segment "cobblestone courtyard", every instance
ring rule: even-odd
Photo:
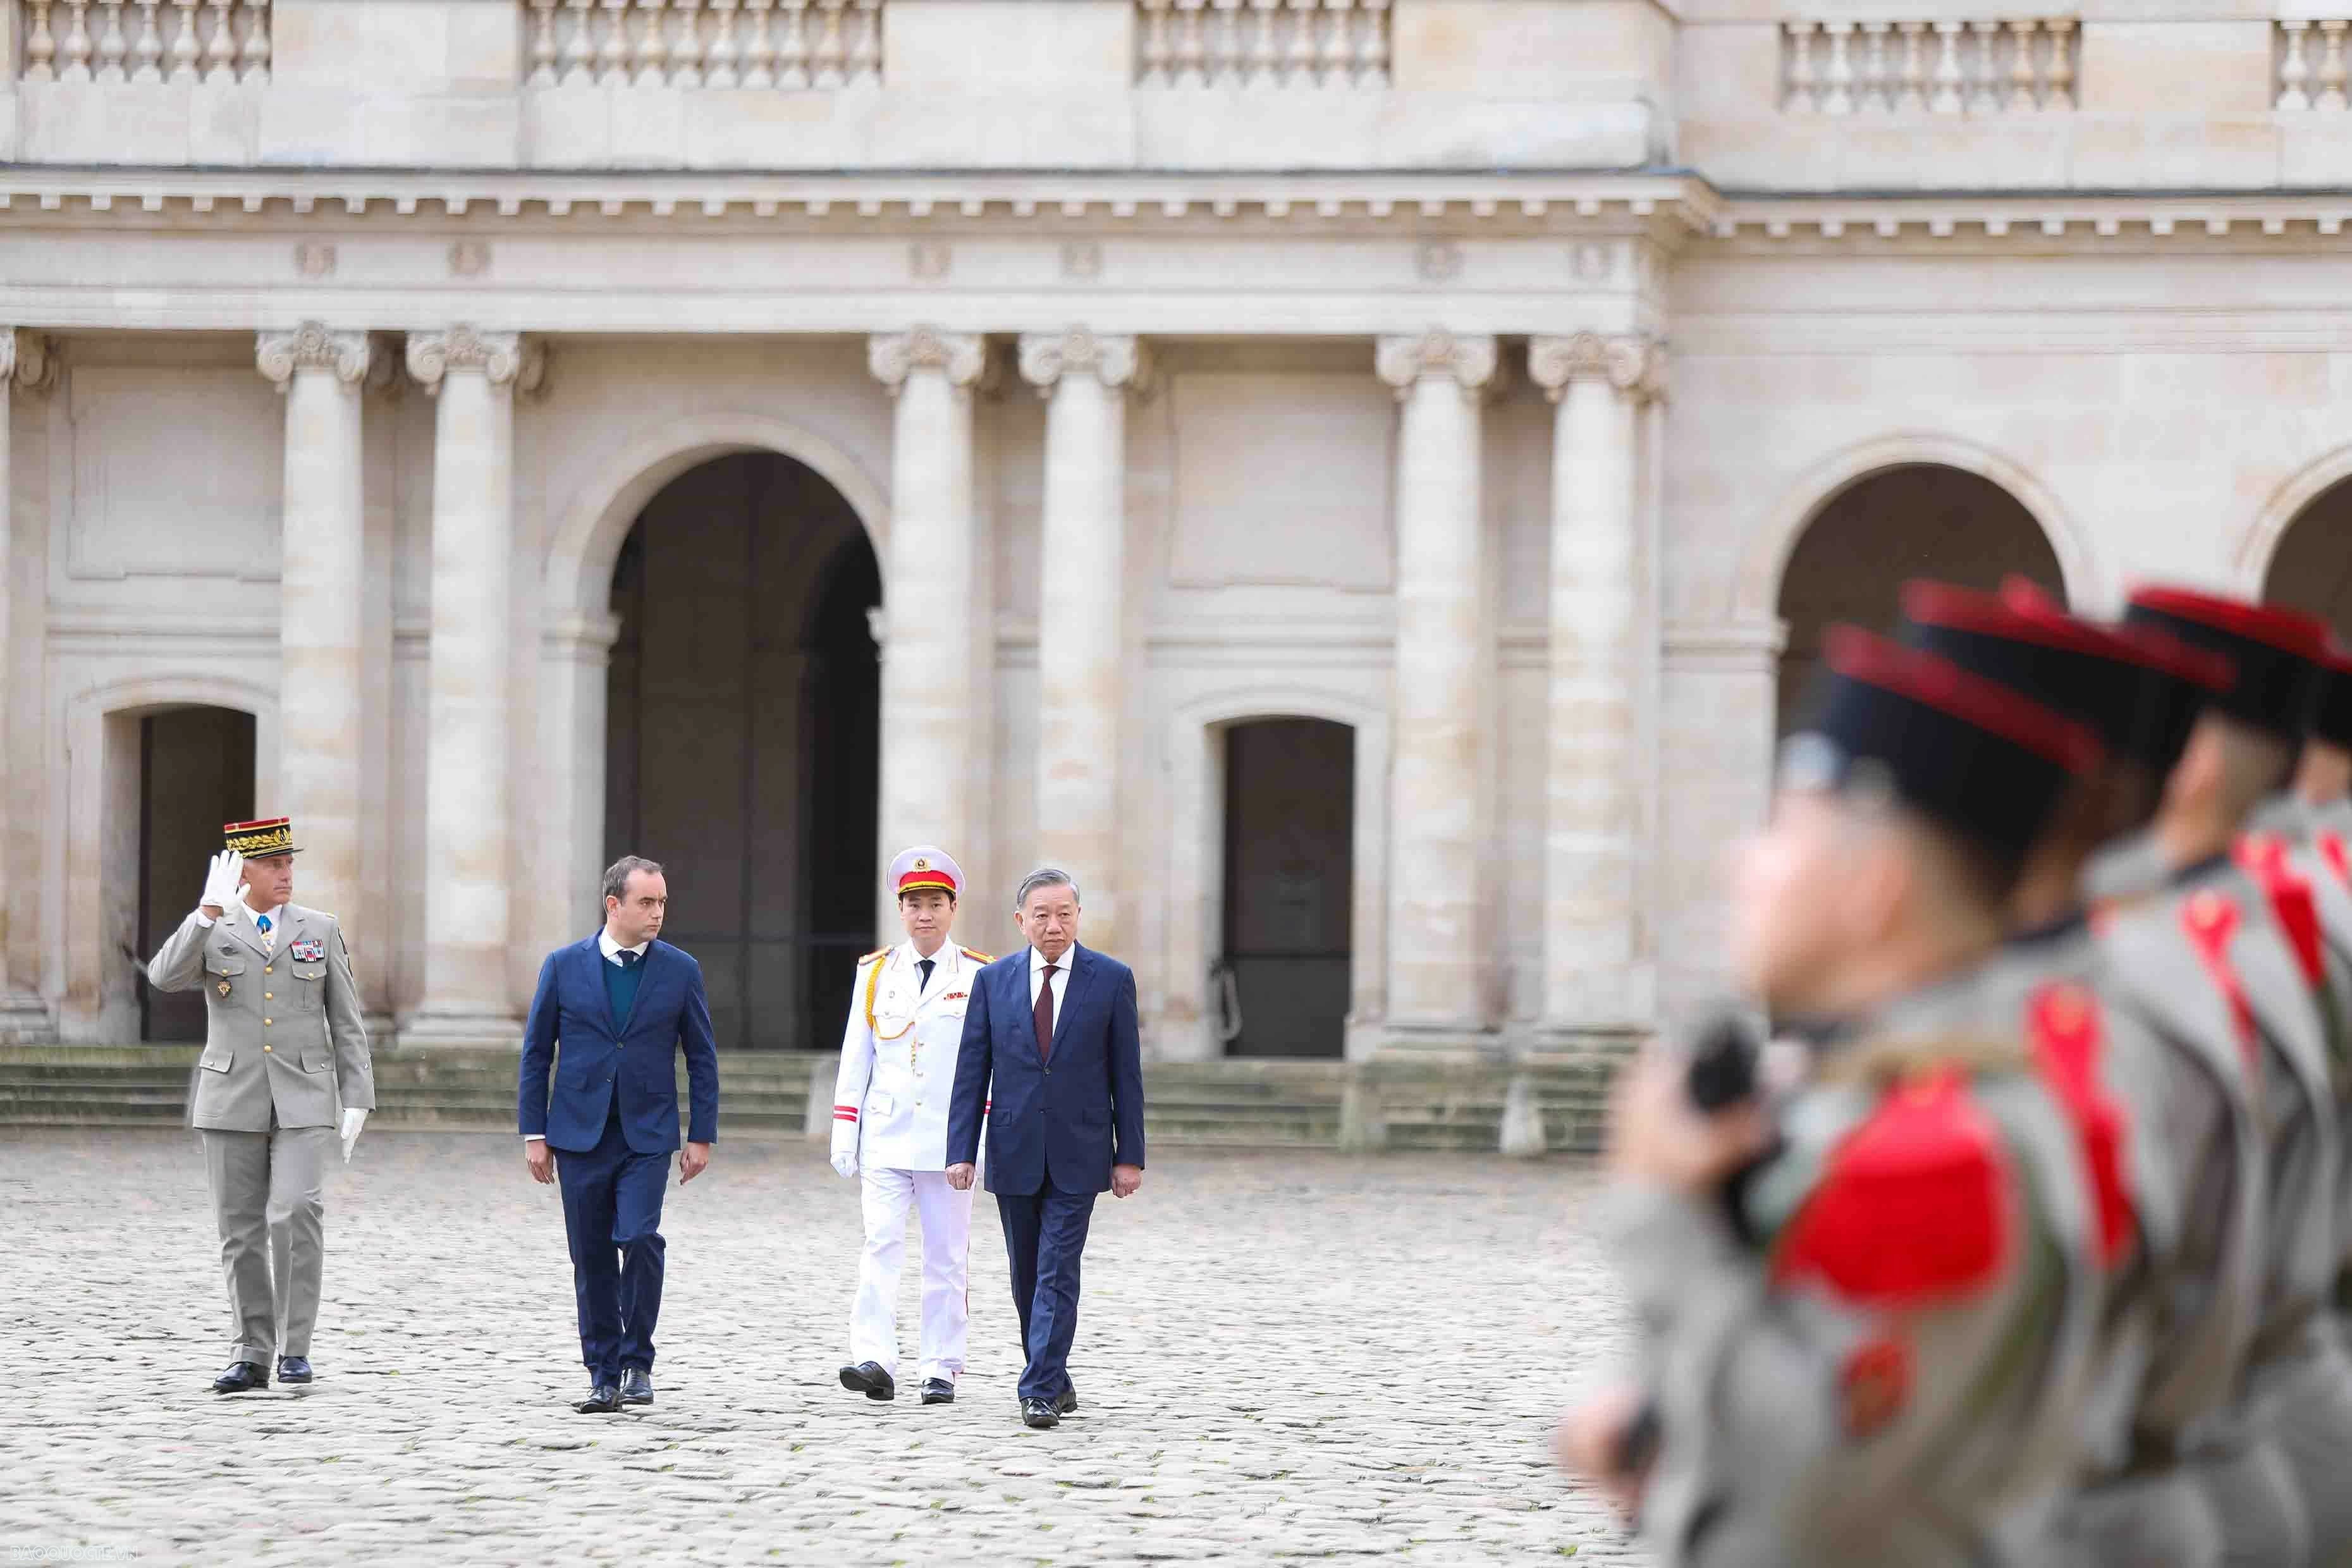
[[[1016,1422],[1014,1329],[992,1198],[974,1207],[971,1363],[956,1405],[872,1405],[836,1386],[857,1245],[853,1186],[834,1177],[815,1144],[721,1142],[710,1173],[668,1196],[669,1268],[652,1408],[610,1417],[570,1414],[582,1382],[557,1190],[530,1184],[511,1139],[371,1132],[329,1187],[327,1285],[310,1390],[218,1399],[205,1389],[226,1358],[226,1318],[195,1135],[12,1131],[0,1144],[0,1189],[18,1320],[13,1419],[0,1429],[0,1562],[326,1563],[641,1561],[832,1564],[1250,1563],[1325,1558],[1465,1563],[1639,1560],[1600,1507],[1549,1468],[1549,1426],[1580,1376],[1624,1347],[1622,1307],[1585,1227],[1591,1175],[1571,1167],[1469,1158],[1172,1154],[1154,1163],[1139,1197],[1097,1207],[1073,1368],[1084,1409],[1055,1432],[1028,1433]],[[917,1247],[910,1245],[902,1321],[911,1375]]]

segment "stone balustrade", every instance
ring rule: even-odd
[[[2352,22],[2344,19],[2305,20],[2281,20],[2274,25],[2275,108],[2281,111],[2324,110],[2339,111],[2347,108],[2346,37]]]
[[[2077,23],[2064,17],[1974,20],[1791,21],[1782,24],[1783,109],[1790,113],[1829,115],[1911,113],[1984,115],[2073,110],[2078,73]]]
[[[678,88],[824,89],[879,82],[882,69],[882,0],[520,0],[527,16],[526,84],[534,88],[624,84]]]
[[[1389,0],[1137,0],[1137,81],[1141,87],[1279,88],[1382,87],[1390,81]]]
[[[22,0],[21,76],[29,81],[101,82],[226,82],[268,79],[271,56],[270,0]]]

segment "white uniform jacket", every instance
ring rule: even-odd
[[[950,1104],[970,990],[987,955],[943,943],[929,988],[921,988],[915,947],[911,940],[859,959],[835,1094],[833,1150],[855,1149],[860,1168],[944,1171]]]

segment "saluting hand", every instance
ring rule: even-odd
[[[200,909],[209,920],[218,921],[239,906],[242,883],[243,855],[236,850],[226,850],[212,857],[209,862],[205,887],[200,898]]]

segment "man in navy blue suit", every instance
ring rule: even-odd
[[[695,958],[656,938],[667,911],[667,885],[660,865],[632,855],[614,863],[604,879],[604,927],[594,937],[554,951],[544,962],[526,1027],[520,1073],[519,1120],[530,1175],[542,1184],[561,1180],[590,1396],[573,1407],[583,1413],[605,1413],[654,1401],[650,1373],[666,1258],[659,1226],[669,1154],[680,1147],[675,1062],[682,1047],[690,1079],[690,1125],[679,1163],[681,1184],[707,1169],[715,1138],[719,1094],[717,1057],[702,973]]]
[[[1144,1110],[1135,982],[1126,964],[1077,945],[1079,891],[1068,874],[1047,867],[1024,878],[1016,898],[1016,920],[1030,946],[980,970],[966,1010],[948,1131],[949,1184],[960,1191],[971,1188],[985,1120],[988,1158],[986,1186],[996,1195],[1026,1360],[1018,1389],[1024,1423],[1033,1428],[1050,1428],[1077,1406],[1066,1364],[1075,1332],[1083,1250],[1097,1195],[1105,1189],[1124,1199],[1139,1188],[1145,1159]]]

